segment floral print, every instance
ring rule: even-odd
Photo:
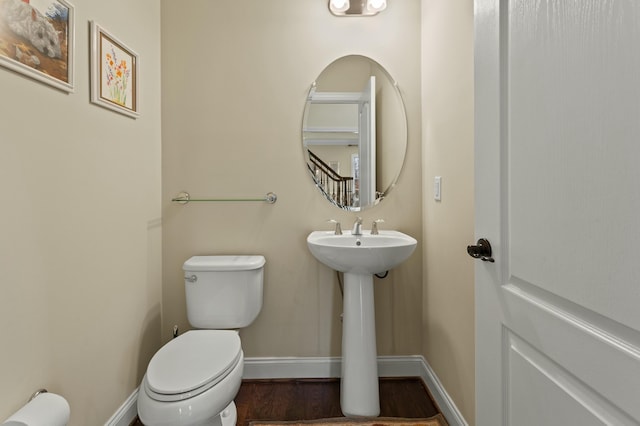
[[[104,60],[104,67],[106,82],[109,92],[109,99],[114,102],[125,107],[127,100],[127,87],[129,83],[129,79],[131,72],[126,60],[118,60],[115,50],[112,48],[110,53],[106,53]]]

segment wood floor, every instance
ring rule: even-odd
[[[235,400],[238,413],[237,426],[248,426],[251,421],[258,420],[308,420],[342,416],[340,409],[339,379],[278,379],[276,380],[243,380],[240,390]],[[380,393],[381,411],[380,416],[389,417],[422,418],[431,417],[439,412],[420,378],[381,378],[380,383]],[[143,425],[138,420],[133,425]]]

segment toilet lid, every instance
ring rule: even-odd
[[[185,399],[196,395],[208,389],[224,378],[228,373],[238,362],[241,356],[241,342],[237,332],[226,330],[193,330],[185,333],[163,346],[153,357],[148,367],[145,380],[150,390],[163,400]]]

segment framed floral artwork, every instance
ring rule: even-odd
[[[74,64],[74,7],[64,0],[0,0],[0,65],[13,71],[67,92],[74,92],[74,80],[73,76]]]
[[[90,25],[91,29],[91,102],[106,108],[134,118],[139,117],[138,102],[138,90],[139,58],[137,54],[95,22],[91,21]]]

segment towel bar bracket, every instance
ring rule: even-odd
[[[31,401],[41,394],[46,393],[48,393],[48,390],[43,388],[41,389],[39,389],[32,394],[29,400],[29,402]]]

